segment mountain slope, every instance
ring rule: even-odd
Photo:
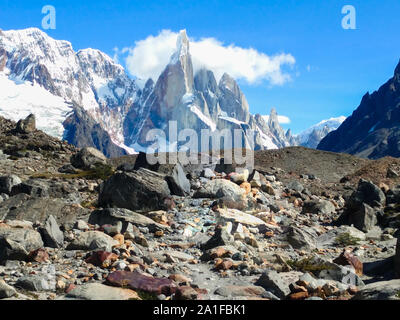
[[[387,156],[400,157],[400,62],[395,69],[394,76],[376,91],[371,94],[365,94],[359,106],[350,117],[348,117],[338,129],[328,134],[318,145],[318,149],[323,150],[348,153],[357,155],[361,157],[375,159]]]

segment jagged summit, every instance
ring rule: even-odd
[[[12,89],[14,99],[0,92],[0,114],[11,118],[16,121],[27,116],[27,112],[35,110],[39,128],[81,146],[80,142],[93,144],[108,156],[115,155],[115,145],[119,147],[121,153],[145,150],[149,143],[146,138],[148,132],[152,129],[168,130],[169,121],[178,122],[178,130],[193,129],[198,132],[204,129],[209,129],[213,132],[217,129],[253,129],[256,133],[256,144],[258,149],[266,149],[289,145],[288,140],[283,133],[278,136],[273,132],[283,131],[278,122],[274,122],[273,130],[261,119],[250,114],[247,100],[234,78],[225,73],[218,83],[213,72],[204,68],[194,74],[190,48],[190,42],[186,30],[181,30],[177,38],[176,50],[158,79],[149,79],[144,87],[140,88],[133,79],[129,78],[122,66],[114,62],[111,57],[96,49],[88,48],[75,52],[70,42],[52,39],[44,32],[36,28],[6,31],[0,38],[0,80],[2,87]],[[177,142],[167,135],[166,144]]]

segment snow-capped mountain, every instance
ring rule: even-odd
[[[134,100],[137,88],[134,82],[126,74],[122,66],[118,65],[109,57],[98,50],[88,49],[75,52],[69,42],[53,39],[43,32],[35,28],[21,30],[1,31],[0,36],[0,75],[2,83],[9,79],[8,85],[12,86],[11,82],[15,84],[15,91],[24,92],[26,86],[32,86],[28,93],[19,93],[17,97],[35,96],[40,102],[41,113],[35,115],[39,120],[39,128],[50,134],[54,132],[53,128],[56,121],[58,129],[70,114],[66,105],[57,109],[63,109],[53,118],[54,108],[52,103],[48,104],[45,99],[41,100],[43,89],[49,93],[45,97],[53,99],[58,96],[59,105],[63,99],[67,105],[76,105],[84,110],[108,133],[115,144],[123,146],[122,121],[128,109]],[[18,108],[10,109],[10,96],[5,100],[3,93],[0,97],[0,113],[5,116],[12,114],[14,119],[24,117],[31,106],[21,103]],[[56,136],[64,136],[59,129]],[[37,107],[30,111],[35,113]],[[103,152],[108,153],[103,147]]]
[[[315,125],[314,125],[297,135],[296,138],[298,144],[310,148],[317,148],[319,143],[326,135],[332,131],[336,130],[347,118],[343,116],[339,116],[341,117],[326,119],[328,120],[323,120]]]
[[[176,137],[170,137],[168,130],[169,121],[176,121],[178,132],[186,128],[194,129],[198,134],[203,129],[209,129],[212,133],[216,130],[252,129],[255,133],[255,149],[271,149],[290,145],[278,122],[275,110],[268,123],[260,116],[254,116],[249,113],[249,106],[247,100],[234,79],[225,73],[218,83],[212,71],[203,68],[194,75],[189,42],[185,29],[179,33],[177,41],[177,50],[172,56],[169,63],[163,71],[155,84],[151,81],[146,84],[144,91],[140,93],[143,108],[132,108],[126,117],[125,126],[126,138],[125,142],[136,150],[144,150],[150,142],[145,139],[150,129],[165,129],[165,144],[172,144],[176,142]]]
[[[81,147],[87,145],[96,147],[108,156],[113,156],[143,150],[150,144],[145,138],[150,129],[165,130],[167,143],[176,143],[176,137],[170,137],[167,126],[171,120],[176,121],[179,130],[190,128],[199,133],[203,129],[217,130],[250,129],[255,131],[255,149],[268,149],[288,146],[294,143],[290,131],[285,133],[279,124],[275,110],[267,121],[260,115],[250,115],[247,101],[235,80],[225,73],[218,83],[212,71],[203,69],[194,74],[189,41],[185,30],[181,31],[178,37],[176,50],[165,69],[156,81],[149,79],[143,88],[139,88],[133,79],[129,77],[122,66],[114,62],[110,57],[98,50],[88,49],[75,52],[70,42],[53,39],[39,29],[30,28],[23,30],[0,31],[0,86],[5,89],[0,91],[0,115],[16,120],[24,117],[33,112],[38,120],[38,127],[51,135],[62,138]]]

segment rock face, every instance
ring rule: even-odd
[[[363,157],[374,159],[380,158],[385,156],[400,157],[400,151],[399,143],[400,136],[399,132],[400,110],[398,104],[399,98],[400,76],[400,64],[395,69],[394,76],[376,91],[372,94],[366,93],[363,98],[358,108],[354,111],[352,115],[346,119],[338,129],[328,134],[318,145],[318,149],[322,150],[348,153]]]
[[[165,199],[171,194],[167,183],[164,179],[164,176],[155,172],[143,168],[133,172],[118,172],[111,177],[102,185],[99,197],[99,205],[106,207],[116,207],[129,209],[135,211],[151,211],[166,208]]]

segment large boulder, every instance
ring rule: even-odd
[[[263,287],[265,290],[269,291],[281,299],[283,299],[291,293],[291,291],[289,287],[290,283],[294,282],[298,280],[301,274],[302,273],[298,272],[278,273],[278,272],[270,270],[262,274],[255,284],[255,285]]]
[[[376,210],[367,204],[363,202],[361,205],[358,210],[349,214],[349,224],[354,226],[358,229],[364,232],[367,232],[371,230],[377,223],[377,214]]]
[[[106,251],[111,252],[113,247],[119,244],[116,240],[104,233],[99,231],[89,231],[80,233],[67,247],[67,250],[98,250],[98,249]]]
[[[236,202],[237,201],[242,201],[245,197],[245,190],[241,188],[236,184],[228,180],[222,179],[215,179],[208,182],[198,190],[197,190],[193,196],[195,198],[207,198],[216,199],[221,198],[225,200]]]
[[[365,285],[362,289],[358,291],[352,299],[355,300],[400,300],[399,291],[400,293],[400,280],[392,280],[386,281],[375,282]]]
[[[43,242],[40,234],[36,231],[28,227],[25,228],[13,227],[3,223],[4,224],[0,224],[0,263],[3,263],[8,260],[26,260],[30,252],[43,247]]]
[[[101,226],[107,224],[112,225],[116,225],[120,222],[122,222],[122,228],[121,232],[123,233],[127,230],[129,223],[130,223],[138,227],[147,227],[151,231],[164,230],[169,228],[164,225],[160,224],[156,222],[150,218],[138,213],[131,211],[127,209],[115,208],[107,208],[109,209],[97,210],[92,212],[89,218],[89,223],[94,225],[96,224]]]
[[[346,204],[347,208],[351,210],[355,211],[361,208],[362,204],[366,204],[372,207],[379,207],[385,205],[386,199],[385,195],[381,189],[370,181],[365,180],[360,178],[357,189],[350,197]]]
[[[140,300],[138,294],[134,291],[130,289],[126,289],[113,287],[98,283],[88,283],[78,286],[69,292],[63,297],[60,299],[71,300],[127,300]]]
[[[48,198],[33,198],[26,194],[18,194],[18,195],[11,197],[0,204],[0,220],[24,220],[32,222],[40,221],[40,223],[44,223],[52,214],[58,225],[64,226],[67,229],[71,229],[75,223],[77,219],[87,217],[91,211],[78,205],[65,203],[62,199]]]
[[[147,158],[147,154],[143,152],[139,152],[132,170],[128,170],[130,171],[134,171],[138,170],[142,168],[157,172],[160,166],[160,164],[158,163],[153,164],[149,163],[148,159]]]
[[[46,219],[45,225],[44,227],[40,229],[40,232],[44,241],[45,246],[47,247],[56,248],[60,248],[63,246],[64,240],[64,235],[62,231],[60,229],[55,219],[51,214],[47,220]]]
[[[17,124],[15,130],[19,133],[25,134],[33,132],[36,130],[36,120],[34,115],[32,114],[31,114],[24,119],[19,120]]]
[[[326,215],[334,213],[336,209],[332,202],[325,200],[309,200],[304,202],[302,210],[302,213],[322,214]]]
[[[131,172],[118,172],[112,176],[102,184],[99,196],[99,205],[105,207],[113,207],[124,208],[135,211],[141,211],[143,212],[161,209],[167,209],[166,198],[171,194],[167,183],[165,180],[163,175],[143,168],[137,171]]]
[[[0,177],[0,193],[10,194],[13,187],[21,183],[22,182],[20,178],[18,176],[14,175],[6,175],[8,176],[4,176]]]
[[[43,181],[32,179],[31,179],[21,183],[13,186],[10,195],[16,195],[22,193],[24,193],[30,195],[34,197],[48,197],[49,195],[49,184]]]
[[[170,174],[165,177],[166,180],[168,184],[170,190],[173,195],[182,196],[184,196],[190,193],[190,187],[191,189],[190,181],[188,180],[182,167],[180,164],[176,164],[173,168]]]
[[[288,229],[287,240],[292,247],[296,249],[307,250],[311,250],[316,248],[317,244],[315,235],[303,228],[303,229],[296,227],[292,226]]]
[[[95,169],[98,164],[107,164],[107,159],[102,152],[94,148],[90,147],[85,147],[87,148],[82,148],[79,152],[73,155],[72,155],[70,160],[72,165],[76,168],[87,170]]]

